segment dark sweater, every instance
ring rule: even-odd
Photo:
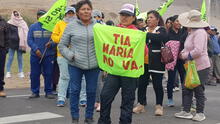
[[[9,38],[8,31],[8,26],[6,22],[3,18],[0,17],[0,48],[8,48],[8,36]]]
[[[19,49],[19,38],[18,31],[18,27],[10,24],[8,24],[9,26],[8,30],[10,38],[9,36],[9,48],[17,50]]]
[[[148,46],[149,50],[149,72],[160,73],[164,73],[165,71],[165,66],[161,61],[161,53],[160,53],[162,42],[165,44],[167,41],[167,33],[165,28],[164,27],[160,27],[156,32],[160,32],[159,34],[153,33],[147,33],[147,38],[146,42]]]

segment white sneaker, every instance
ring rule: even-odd
[[[175,113],[175,117],[179,118],[188,119],[192,119],[193,117],[194,116],[190,113],[184,112],[186,111],[182,111],[178,113]]]
[[[178,87],[174,87],[173,90],[173,92],[178,91],[181,89]]]
[[[11,76],[11,73],[9,72],[7,72],[5,77],[8,78],[12,77]]]
[[[23,72],[19,72],[21,73],[18,73],[18,77],[20,78],[24,78],[25,77]]]
[[[206,119],[205,115],[203,114],[205,113],[196,113],[196,115],[191,119],[195,121],[200,121],[200,122]]]

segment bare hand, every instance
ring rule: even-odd
[[[158,31],[154,34],[160,34],[160,32]]]
[[[179,58],[183,60],[184,60],[182,53],[182,52],[179,54]]]
[[[41,58],[42,56],[41,52],[39,51],[41,50],[38,50],[35,52],[38,57]]]
[[[51,44],[50,42],[49,42],[45,44],[45,47],[50,48]]]
[[[103,77],[106,78],[108,74],[108,73],[104,71],[103,73]]]

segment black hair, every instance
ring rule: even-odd
[[[76,4],[71,4],[73,5],[69,5],[72,7],[76,8]]]
[[[148,16],[149,14],[153,14],[159,21],[158,24],[158,26],[164,26],[164,22],[163,19],[159,13],[155,10],[152,10],[148,12],[147,15]],[[147,21],[147,20],[146,19],[146,21]]]
[[[40,16],[44,15],[46,12],[45,10],[41,9],[40,9],[37,11],[37,15]]]
[[[134,10],[134,15],[135,19],[132,23],[132,24],[137,25],[137,21],[136,12],[136,7]]]
[[[105,16],[103,12],[101,12],[102,18],[103,20],[105,17]]]
[[[79,1],[76,5],[75,10],[76,8],[76,13],[78,13],[80,9],[83,5],[88,4],[91,9],[93,9],[92,4],[90,0],[83,0]]]
[[[113,21],[112,20],[108,20],[107,22],[106,20],[106,25],[114,26],[115,25]]]
[[[137,19],[137,21],[139,21],[143,22],[144,20],[141,18]]]
[[[178,19],[178,15],[175,15],[171,17],[171,21],[173,22]]]
[[[165,22],[166,25],[168,22],[168,21],[172,21],[172,16],[168,18],[167,18]]]

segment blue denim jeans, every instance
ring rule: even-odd
[[[68,61],[66,59],[62,57],[58,57],[57,60],[59,66],[60,74],[58,85],[58,101],[64,101],[66,100],[67,92],[69,84],[69,79],[70,79],[69,75],[68,66]],[[86,101],[86,87],[85,76],[83,76],[82,81],[80,96],[80,101]]]
[[[17,56],[18,66],[18,70],[19,72],[23,72],[23,58],[22,54],[23,54],[21,51],[12,49],[9,49],[8,58],[6,69],[7,72],[10,72],[12,63],[14,58],[14,54],[16,50],[17,52]]]
[[[68,85],[69,87],[69,77],[68,66],[68,62],[65,58],[61,57],[58,57],[57,60],[59,66],[60,74],[58,85],[58,101],[64,101],[66,100]]]
[[[97,69],[83,70],[74,66],[70,65],[68,65],[69,74],[70,76],[69,89],[70,103],[70,107],[72,118],[79,118],[79,99],[81,88],[81,84],[83,75],[85,75],[86,83],[86,84],[87,104],[85,117],[87,118],[91,118],[93,117],[95,100],[96,96],[97,81],[98,79],[99,69]]]

